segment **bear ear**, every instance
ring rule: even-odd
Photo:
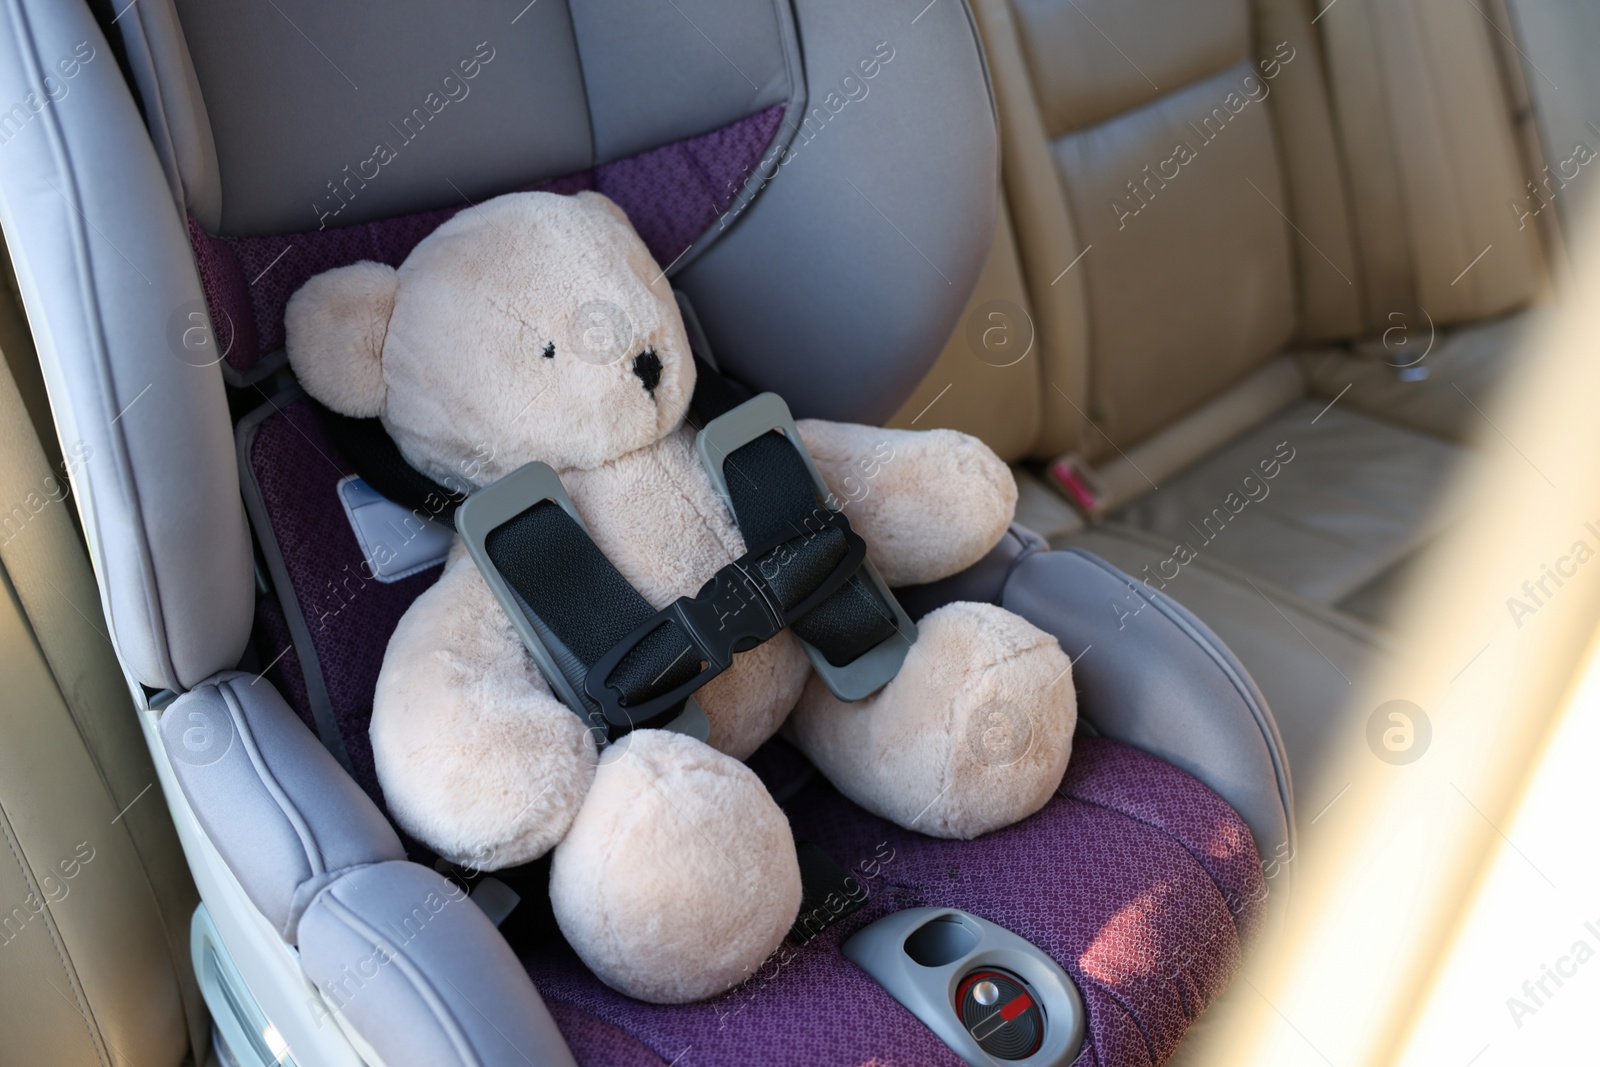
[[[367,260],[325,272],[310,279],[290,299],[285,310],[286,346],[289,363],[306,392],[335,411],[355,418],[382,415],[387,397],[382,372],[382,352],[398,289],[398,272],[391,267]]]

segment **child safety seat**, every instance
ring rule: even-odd
[[[981,48],[963,0],[537,0],[463,0],[443,8],[418,0],[143,0],[127,6],[65,0],[7,0],[0,22],[0,109],[0,211],[62,439],[90,455],[74,482],[107,616],[203,900],[193,926],[195,958],[219,1034],[239,1062],[434,1064],[1155,1064],[1164,1061],[1284,906],[1294,845],[1289,775],[1271,716],[1242,666],[1201,623],[1174,602],[1085,553],[1052,551],[1020,526],[969,572],[895,595],[913,619],[952,599],[997,602],[1057,636],[1074,662],[1082,728],[1058,796],[1029,820],[971,842],[930,839],[867,815],[814,775],[795,751],[775,741],[751,760],[789,814],[797,839],[816,843],[849,876],[834,893],[807,896],[795,934],[756,975],[722,996],[687,1006],[644,1005],[609,990],[549,928],[507,940],[505,885],[436,865],[387,822],[365,731],[380,661],[400,614],[438,576],[442,534],[420,522],[401,567],[365,568],[360,540],[365,509],[387,505],[284,365],[286,299],[313,274],[367,258],[395,265],[435,226],[486,197],[517,189],[598,190],[619,203],[695,314],[705,353],[733,383],[782,396],[796,415],[880,422],[910,393],[952,330],[990,244],[997,197],[997,126]],[[507,930],[538,903],[523,882]]]

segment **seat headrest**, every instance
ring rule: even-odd
[[[344,226],[472,201],[565,176],[725,126],[778,104],[798,112],[804,101],[791,9],[785,4],[681,0],[673,5],[630,0],[530,3],[519,11],[495,0],[458,0],[446,14],[426,0],[332,3],[284,0],[271,4],[173,0],[174,9],[145,11],[125,35],[143,35],[129,50],[153,124],[193,131],[190,137],[169,139],[166,151],[189,213],[212,235],[237,236],[290,233]]]

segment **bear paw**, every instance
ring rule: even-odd
[[[919,636],[896,677],[875,695],[855,704],[840,702],[814,677],[788,726],[793,740],[840,791],[863,807],[906,828],[939,837],[968,839],[1013,823],[1040,809],[1059,785],[1068,761],[1077,717],[1070,662],[1055,638],[1014,614],[994,605],[956,602],[930,613],[918,623]]]

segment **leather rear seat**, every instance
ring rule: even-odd
[[[1347,739],[1334,722],[1356,679],[1385,648],[1380,625],[1432,535],[1456,517],[1439,509],[1440,491],[1469,455],[1462,443],[1484,428],[1482,412],[1545,281],[1540,231],[1504,209],[1527,169],[1491,27],[1470,6],[1430,0],[1383,4],[1346,0],[1315,17],[1301,0],[974,0],[1002,114],[1003,170],[1022,284],[1005,291],[1009,234],[1003,231],[963,328],[898,421],[906,424],[932,401],[945,405],[921,421],[976,429],[1016,460],[1079,452],[1112,482],[1113,507],[1086,530],[1062,508],[1051,541],[1090,550],[1137,577],[1152,575],[1237,650],[1277,713],[1305,803],[1320,804],[1315,773]],[[1038,358],[998,369],[975,336],[995,320],[996,299],[1009,299]],[[995,410],[1038,412],[1039,432],[1025,444],[1028,416],[996,417]]]

